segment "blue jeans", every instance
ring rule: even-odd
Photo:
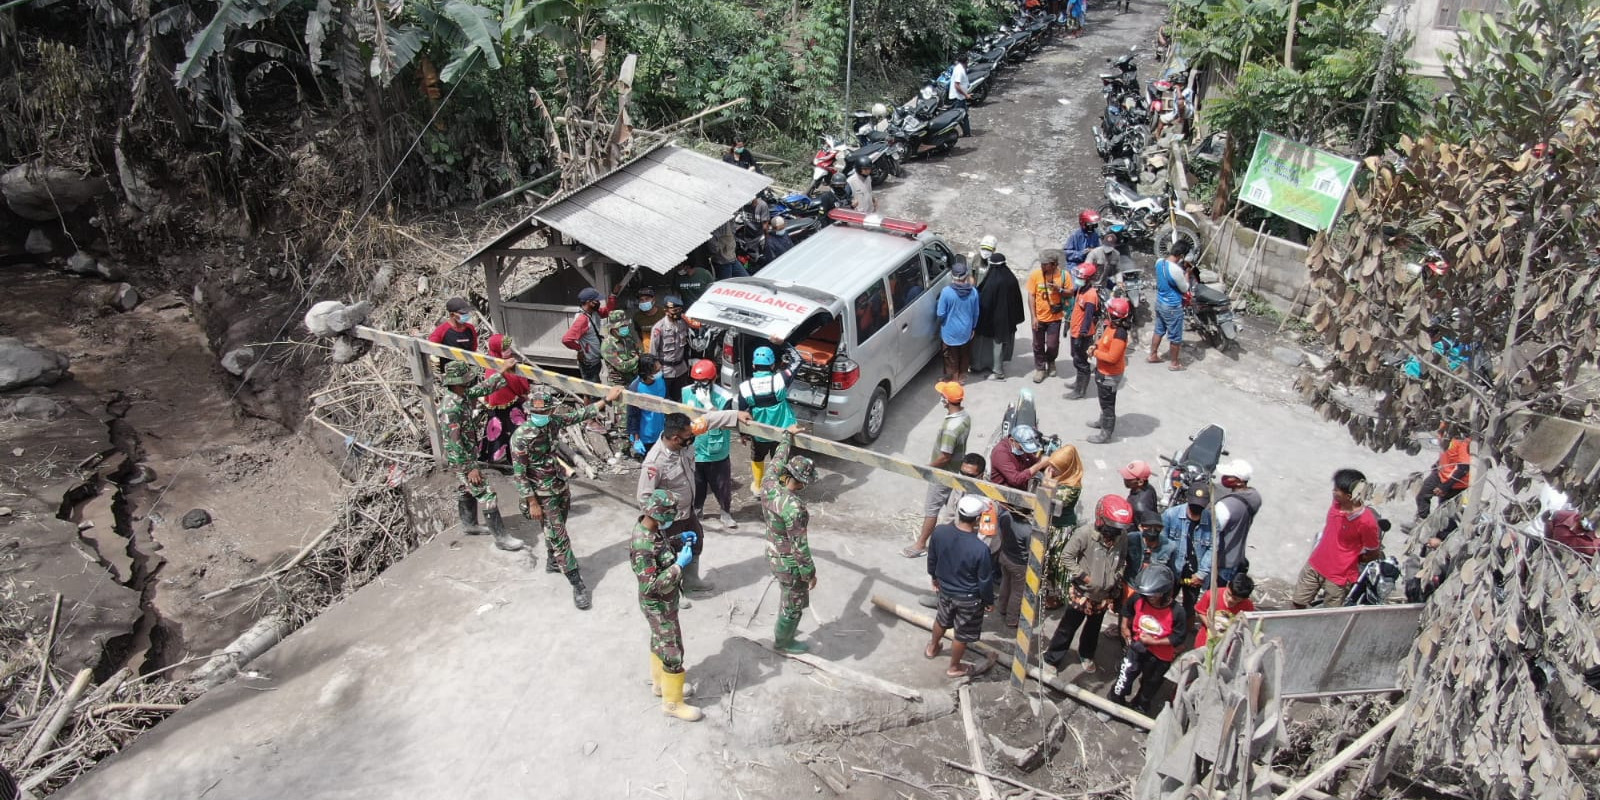
[[[1168,305],[1158,302],[1155,306],[1155,323],[1154,332],[1156,336],[1166,338],[1175,344],[1181,344],[1183,335],[1183,321],[1184,313],[1181,305]]]
[[[749,273],[741,262],[736,260],[726,263],[720,263],[715,265],[715,275],[717,280],[722,280],[732,277],[750,277]]]
[[[961,118],[962,136],[971,136],[970,117],[970,112]],[[968,111],[968,101],[962,97],[951,101],[951,107],[961,109],[964,111]]]

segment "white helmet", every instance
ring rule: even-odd
[[[997,246],[997,238],[993,235],[985,235],[980,242],[979,249],[986,253],[991,253],[995,251]]]
[[[1253,474],[1252,466],[1241,458],[1222,464],[1218,469],[1218,478],[1233,477],[1244,482],[1249,482]]]
[[[877,118],[883,118],[888,116],[889,110],[887,106],[883,103],[879,102],[874,104],[871,109],[872,115]]]

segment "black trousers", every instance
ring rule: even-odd
[[[1093,374],[1093,371],[1089,356],[1093,343],[1093,337],[1075,337],[1070,337],[1070,349],[1072,360],[1077,377],[1081,381],[1087,382]]]
[[[1100,632],[1105,618],[1105,612],[1088,615],[1068,604],[1062,618],[1050,640],[1042,659],[1046,663],[1059,668],[1066,659],[1071,649],[1071,645],[1074,634],[1078,633],[1078,650],[1080,658],[1092,661],[1097,650]]]
[[[708,491],[715,496],[723,511],[731,513],[731,458],[725,458],[719,461],[709,462],[696,462],[695,469],[694,511],[697,516],[703,511]]]
[[[601,373],[602,361],[587,362],[580,360],[579,365],[580,375],[583,380],[598,383],[601,378]]]
[[[950,102],[951,108],[960,108],[969,112],[961,118],[962,136],[971,136],[970,116],[970,112],[967,99],[958,98]]]
[[[1111,700],[1147,713],[1155,696],[1159,691],[1165,675],[1173,662],[1161,660],[1142,647],[1128,646],[1125,650],[1109,695]],[[1134,693],[1135,680],[1139,683],[1136,700]]]
[[[1445,487],[1439,478],[1437,470],[1431,470],[1425,479],[1415,499],[1418,521],[1430,517],[1434,497],[1433,491],[1437,489],[1443,490],[1438,499],[1441,505],[1462,493],[1466,487]]]
[[[1109,433],[1115,424],[1116,416],[1116,397],[1122,376],[1108,376],[1096,374],[1095,379],[1101,413],[1101,428]]]

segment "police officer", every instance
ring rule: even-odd
[[[779,466],[763,481],[761,499],[767,531],[767,557],[774,576],[783,589],[775,628],[774,647],[786,653],[804,653],[810,648],[795,639],[798,625],[804,610],[809,604],[809,593],[817,583],[816,572],[808,541],[809,512],[798,493],[816,480],[816,470],[811,459],[804,456],[790,456],[794,433],[800,429],[795,425],[777,446],[772,456]]]
[[[679,501],[676,495],[664,489],[654,489],[645,500],[642,513],[634,527],[630,548],[630,563],[637,580],[640,607],[649,626],[653,693],[662,698],[662,709],[665,714],[687,721],[699,721],[704,713],[684,701],[685,672],[683,664],[683,642],[678,620],[680,582],[683,572],[694,558],[692,545],[698,533],[690,530],[674,537],[667,530],[678,514]]]

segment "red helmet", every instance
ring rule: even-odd
[[[1130,530],[1134,523],[1134,514],[1132,506],[1124,496],[1109,494],[1102,497],[1096,504],[1095,525],[1097,529],[1104,529],[1108,528],[1124,532]]]
[[[1074,268],[1076,276],[1086,282],[1092,281],[1097,273],[1097,268],[1093,263],[1087,262],[1083,262]]]
[[[1127,298],[1117,297],[1107,302],[1106,307],[1107,314],[1113,319],[1126,319],[1131,313],[1131,306],[1130,302]]]
[[[1086,209],[1080,212],[1078,219],[1080,226],[1085,228],[1096,225],[1100,222],[1100,216],[1095,210]]]
[[[715,379],[717,371],[715,364],[711,361],[706,359],[701,359],[694,362],[690,374],[692,379],[698,381],[706,381]]]

